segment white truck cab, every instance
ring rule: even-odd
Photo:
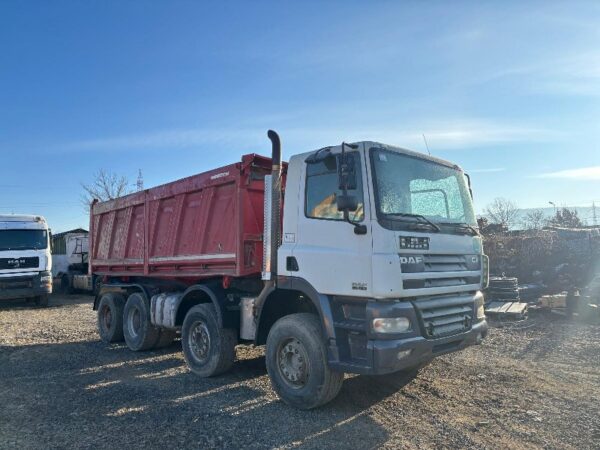
[[[46,306],[48,302],[48,296],[52,291],[52,261],[50,251],[50,242],[48,225],[44,217],[33,215],[0,215],[0,299],[34,299],[38,305]]]
[[[438,355],[454,351],[481,342],[487,332],[481,289],[487,284],[487,258],[483,252],[473,208],[469,179],[457,165],[437,158],[375,142],[360,142],[331,147],[291,157],[287,171],[281,245],[277,257],[278,287],[310,292],[317,297],[328,342],[328,363],[333,369],[347,372],[381,374],[417,366]]]

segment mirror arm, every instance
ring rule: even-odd
[[[355,222],[350,219],[349,212],[346,208],[343,212],[344,221],[345,221],[354,226],[354,233],[358,235],[364,235],[367,233],[367,229],[366,225]],[[347,163],[346,158],[345,147],[356,148],[356,145],[347,144],[343,141],[341,145],[341,169],[342,173],[347,173]],[[347,190],[347,180],[342,187],[342,191],[344,196],[348,195]]]

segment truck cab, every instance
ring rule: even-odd
[[[283,220],[283,238],[277,254],[279,285],[314,293],[328,341],[328,358],[330,366],[339,370],[371,374],[384,374],[423,364],[438,355],[461,349],[480,342],[487,333],[481,289],[487,282],[487,258],[482,252],[482,241],[477,229],[468,177],[455,164],[411,151],[374,142],[360,142],[327,148],[291,157],[288,165]]]
[[[44,217],[31,215],[0,215],[0,299],[33,299],[39,306],[48,306],[48,296],[52,291],[52,277],[51,273],[52,263],[49,241],[50,242],[48,225]]]
[[[60,290],[64,293],[70,294],[77,290],[86,291],[93,291],[99,280],[95,277],[88,275],[89,267],[88,261],[89,247],[89,234],[87,230],[80,228],[52,235],[52,256],[53,260],[52,273],[54,279],[60,281]]]

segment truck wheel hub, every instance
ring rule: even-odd
[[[129,310],[128,319],[128,326],[131,336],[136,337],[140,333],[141,323],[141,314],[138,308],[133,308]]]
[[[112,313],[110,308],[106,305],[103,307],[102,314],[103,324],[106,329],[109,330],[111,326],[112,322]]]
[[[210,347],[210,334],[206,325],[204,322],[199,321],[193,324],[189,338],[189,346],[194,356],[197,360],[201,361],[205,360],[208,356]]]
[[[303,387],[306,383],[308,376],[307,362],[308,358],[304,347],[301,342],[296,339],[290,339],[282,343],[278,355],[278,367],[283,380],[292,387],[297,388]]]

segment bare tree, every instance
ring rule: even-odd
[[[556,210],[555,214],[548,222],[549,225],[561,227],[574,228],[578,228],[583,227],[583,223],[578,214],[577,209],[571,209],[564,207]]]
[[[128,179],[124,176],[109,172],[101,168],[94,176],[93,180],[90,184],[80,183],[84,191],[81,200],[86,212],[89,212],[89,208],[92,201],[95,199],[102,201],[110,200],[130,193],[129,184]]]
[[[523,225],[525,229],[533,230],[537,230],[542,229],[546,221],[543,210],[539,209],[536,209],[531,211],[527,212],[523,220]]]
[[[497,197],[486,208],[486,214],[491,223],[499,224],[506,227],[509,227],[514,224],[518,216],[519,210],[517,205],[513,201],[503,198]]]

